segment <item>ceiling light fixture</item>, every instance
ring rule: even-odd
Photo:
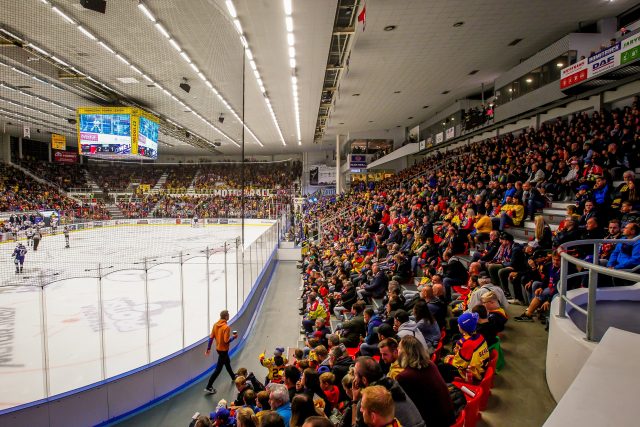
[[[114,53],[116,52],[107,45],[104,42],[100,41],[97,43],[104,48],[106,50],[112,54],[116,54]]]
[[[95,36],[82,26],[78,26],[78,30],[82,32],[85,36],[92,40],[97,40],[97,38]]]
[[[50,54],[43,49],[31,43],[27,46],[34,50],[46,56],[50,56]]]
[[[66,67],[69,67],[69,64],[59,58],[55,56],[51,56],[52,59],[58,63]]]
[[[299,98],[298,91],[297,78],[295,74],[296,62],[295,40],[293,32],[292,4],[292,0],[283,0],[283,3],[285,15],[285,25],[287,32],[287,39],[289,58],[289,64],[292,71],[292,75],[291,80],[295,119],[296,123],[297,141],[298,145],[302,144],[301,132],[300,113]]]
[[[169,42],[174,49],[179,52],[183,51],[182,50],[178,43],[172,38],[171,39],[170,37]]]
[[[559,68],[561,68],[565,65],[563,63],[559,62],[555,65]]]
[[[155,23],[155,28],[164,36],[168,39],[170,39],[171,38],[167,30],[158,22]]]
[[[75,22],[67,15],[58,8],[55,6],[53,6],[52,9],[53,11],[63,18],[68,22],[72,24],[75,24]]]
[[[156,21],[156,19],[151,12],[146,6],[144,3],[140,2],[138,4],[138,8],[142,11],[149,20],[155,23]]]
[[[384,27],[384,31],[385,31],[389,32],[395,30],[396,28],[396,26],[394,25],[389,25]]]
[[[226,5],[230,15],[233,19],[236,19],[237,17],[237,13],[232,1],[230,0],[226,0]]]
[[[464,25],[464,21],[457,21],[459,22],[455,22],[453,25],[454,28],[458,28]]]

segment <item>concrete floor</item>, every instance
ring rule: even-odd
[[[299,302],[297,298],[299,294],[300,272],[293,261],[278,263],[270,286],[252,333],[252,338],[239,353],[232,358],[232,367],[236,370],[242,366],[254,372],[257,378],[263,381],[267,371],[258,362],[258,355],[264,351],[270,353],[278,346],[296,346],[299,335],[298,312]],[[197,411],[205,415],[214,410],[218,401],[223,398],[229,401],[235,399],[237,391],[224,369],[214,384],[218,394],[206,396],[203,391],[207,378],[186,389],[181,393],[117,425],[125,427],[141,426],[170,427],[189,425],[191,416]]]
[[[520,323],[510,320],[507,325],[503,342],[506,365],[496,379],[488,407],[483,413],[478,425],[482,427],[541,427],[556,405],[547,387],[545,376],[545,360],[547,340],[547,333],[540,322]],[[277,346],[296,346],[299,335],[298,295],[299,273],[294,262],[279,262],[253,334],[253,338],[231,362],[234,369],[243,366],[255,373],[261,379],[267,371],[259,365],[257,357],[264,350],[270,351]],[[203,389],[206,381],[202,381],[175,396],[136,416],[117,424],[128,427],[151,425],[161,427],[187,425],[194,412],[209,413],[221,398],[235,398],[235,389],[224,370],[214,386],[219,392],[213,396],[204,396]],[[508,312],[511,318],[520,315],[524,308],[512,305]]]
[[[519,316],[524,311],[524,307],[511,305],[508,312],[511,319],[507,324],[502,342],[506,365],[504,369],[496,376],[495,384],[486,410],[482,412],[482,417],[477,426],[508,427],[514,426],[523,427],[538,427],[543,425],[545,421],[556,405],[546,383],[545,370],[546,351],[548,334],[540,322],[515,322],[512,317]]]

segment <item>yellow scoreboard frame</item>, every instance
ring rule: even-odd
[[[78,144],[78,151],[80,155],[83,155],[82,151],[80,135],[80,115],[85,114],[126,114],[130,115],[131,152],[131,155],[138,155],[139,118],[143,117],[155,123],[159,124],[159,118],[141,109],[133,107],[82,107],[76,109],[76,125]]]

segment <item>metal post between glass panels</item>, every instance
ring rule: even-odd
[[[558,306],[558,312],[557,316],[560,318],[566,318],[566,302],[564,298],[566,297],[567,285],[567,274],[568,264],[567,260],[563,257],[561,257],[560,277],[559,281],[560,289],[560,298]]]
[[[253,282],[253,276],[252,257],[252,245],[250,245],[248,249],[249,255],[249,266],[250,280],[249,284],[251,289]],[[243,287],[243,298],[242,300],[244,304],[245,298],[244,293],[245,289],[244,285]]]
[[[236,301],[236,314],[239,310],[239,301],[240,295],[239,286],[240,280],[239,269],[240,271],[239,264],[239,256],[240,258],[239,249],[239,241],[237,237],[235,242],[236,248]],[[242,282],[244,279],[244,270],[242,270],[243,271],[242,278]]]
[[[589,269],[589,276],[588,299],[587,312],[586,339],[589,341],[594,341],[595,323],[595,313],[597,294],[597,285],[598,273],[593,269]],[[593,265],[599,265],[599,244],[595,243],[593,251]]]
[[[145,311],[146,335],[147,364],[151,362],[150,337],[150,315],[149,310],[150,306],[149,302],[148,285],[148,261],[146,257],[144,259],[144,273]]]
[[[182,344],[182,348],[185,348],[185,318],[184,295],[184,275],[183,266],[184,262],[182,250],[179,255],[179,259],[180,265],[179,264],[180,280],[180,294],[181,316],[181,322]]]
[[[46,313],[46,305],[45,290],[44,286],[39,286],[40,290],[39,294],[40,298],[41,326],[41,339],[42,351],[43,375],[44,397],[49,397],[50,393],[49,372],[48,347]]]
[[[207,313],[206,318],[207,324],[205,331],[211,326],[210,319],[210,277],[209,254],[209,248],[207,245],[206,250],[206,282],[207,308]],[[225,309],[227,308],[226,303],[226,270],[225,273]],[[226,251],[225,253],[225,260],[226,258]],[[225,244],[226,247],[226,241]]]
[[[102,374],[101,378],[106,380],[106,366],[105,343],[105,337],[104,333],[105,327],[104,316],[103,295],[102,280],[101,265],[99,262],[97,271],[98,273],[98,307],[99,315],[98,322],[99,320],[100,342],[100,348],[101,366]]]
[[[227,252],[228,250],[227,243],[225,240],[224,245],[224,281],[225,309],[229,310],[228,309],[228,292],[227,288],[228,284],[228,274],[227,270],[228,266],[227,259]]]

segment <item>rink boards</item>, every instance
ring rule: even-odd
[[[277,224],[254,220],[246,220],[244,248],[236,243],[242,229],[236,224],[209,223],[197,229],[176,219],[155,220],[102,221],[77,227],[71,237],[71,248],[65,251],[63,234],[45,236],[38,251],[27,253],[24,274],[15,275],[9,255],[13,248],[11,244],[0,244],[0,272],[2,279],[0,290],[0,410],[68,392],[123,374],[166,358],[202,340],[222,309],[228,309],[233,317],[243,307],[277,246]],[[138,257],[122,256],[126,248],[133,249]]]

